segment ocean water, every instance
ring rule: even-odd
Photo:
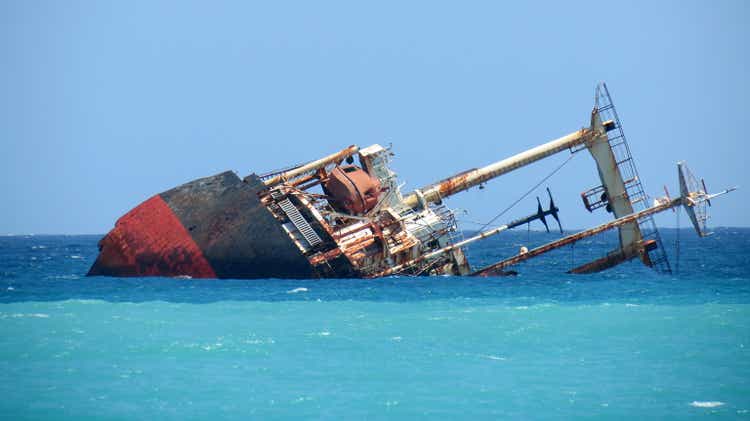
[[[614,236],[592,240],[517,266],[518,277],[477,279],[453,277],[412,278],[400,276],[377,280],[214,280],[83,277],[96,256],[98,236],[0,236],[0,417],[7,419],[414,419],[509,419],[750,418],[750,229],[724,228],[708,239],[699,239],[690,231],[662,230],[665,243],[672,253],[677,235],[680,239],[679,274],[664,277],[633,262],[598,275],[566,275],[564,271],[614,248]],[[503,234],[469,249],[469,258],[477,267],[515,252],[521,244],[532,246],[554,238],[551,234],[520,231]]]

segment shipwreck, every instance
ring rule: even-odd
[[[711,199],[732,189],[709,195],[703,182],[694,177],[683,162],[678,164],[680,197],[647,197],[606,85],[599,84],[589,126],[484,167],[468,170],[406,194],[402,193],[396,173],[391,169],[391,149],[377,144],[362,148],[353,145],[323,158],[262,175],[252,174],[242,178],[230,171],[198,179],[153,196],[122,216],[99,243],[100,253],[87,275],[122,276],[154,276],[206,278],[374,278],[391,275],[431,275],[494,276],[512,273],[509,268],[521,262],[610,229],[619,230],[619,248],[596,260],[570,270],[573,274],[598,272],[634,258],[663,273],[671,270],[652,215],[683,205],[699,235],[708,235],[706,207]],[[444,199],[547,157],[563,152],[590,154],[596,165],[600,184],[580,194],[586,210],[612,213],[612,221],[566,236],[482,268],[472,268],[463,250],[466,245],[538,219],[548,227],[547,217],[558,220],[558,211],[551,196],[548,210],[538,203],[537,212],[463,239],[453,211],[443,203]]]

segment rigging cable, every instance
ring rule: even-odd
[[[488,222],[483,225],[479,230],[481,232],[499,218],[525,198],[535,190],[542,184],[556,173],[566,165],[575,155],[575,153],[571,153],[571,155],[561,164],[529,190],[525,193],[518,199],[501,212],[494,217]]]
[[[679,206],[676,210],[676,238],[675,243],[676,255],[675,270],[675,274],[679,274],[680,247],[680,217],[681,209]]]

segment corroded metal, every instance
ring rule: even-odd
[[[481,168],[469,170],[443,180],[437,183],[421,189],[422,194],[426,202],[436,203],[447,197],[479,185],[497,177],[525,166],[562,151],[571,149],[586,142],[590,137],[592,132],[587,127],[557,139]],[[403,199],[406,206],[415,207],[419,205],[419,199],[416,193],[411,194]]]
[[[637,221],[639,219],[664,211],[683,204],[683,199],[680,197],[665,202],[646,210],[628,215],[587,230],[570,235],[563,238],[525,252],[475,271],[471,276],[491,276],[505,268],[548,252],[614,228]],[[622,261],[636,256],[638,250],[632,249],[623,251],[626,257]],[[638,244],[637,247],[644,247],[644,244]]]
[[[317,160],[298,167],[278,175],[265,181],[264,182],[266,186],[273,186],[287,180],[291,180],[299,176],[309,172],[326,166],[333,163],[340,163],[345,159],[357,153],[359,149],[356,145],[352,145],[340,151]]]

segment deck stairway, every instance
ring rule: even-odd
[[[303,236],[312,248],[323,241],[322,240],[312,227],[288,197],[282,198],[283,196],[277,191],[272,191],[272,197],[276,199],[279,206],[299,233]]]

